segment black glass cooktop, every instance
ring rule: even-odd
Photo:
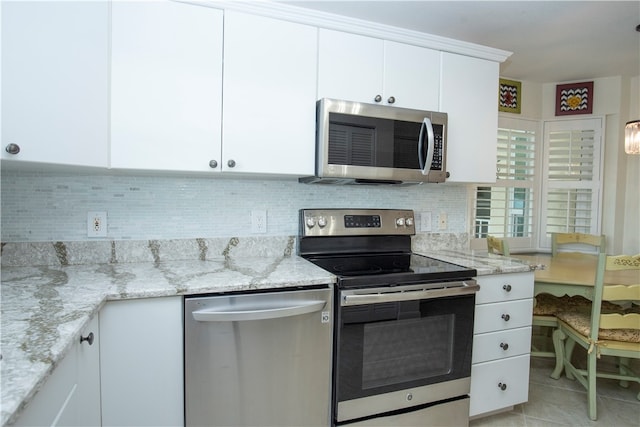
[[[336,275],[339,279],[338,284],[341,288],[352,287],[394,285],[422,282],[431,282],[471,278],[476,276],[476,270],[412,253],[394,253],[392,254],[371,254],[310,256],[305,258],[318,266]]]

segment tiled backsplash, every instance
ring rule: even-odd
[[[416,213],[431,211],[433,233],[448,233],[463,234],[467,232],[467,190],[464,185],[444,184],[429,184],[397,188],[382,186],[341,186],[300,184],[294,179],[268,180],[201,177],[123,175],[103,175],[53,172],[28,172],[12,170],[2,170],[2,242],[13,242],[180,239],[244,236],[261,237],[251,233],[250,221],[251,210],[267,210],[267,236],[290,236],[298,234],[298,209],[305,208],[357,207],[362,208],[412,208]],[[87,215],[89,211],[107,211],[108,234],[106,239],[87,238]],[[438,215],[447,212],[447,230],[440,230],[437,223]]]

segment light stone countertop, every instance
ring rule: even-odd
[[[30,244],[8,243],[2,245],[1,324],[2,329],[0,371],[1,377],[1,426],[13,423],[69,350],[80,332],[109,300],[144,298],[318,285],[336,282],[334,276],[305,260],[292,254],[295,238],[286,237],[262,241],[258,239],[197,239],[186,241],[104,242],[92,245],[82,242]],[[466,251],[420,251],[414,250],[434,258],[478,269],[478,275],[528,271],[529,266],[514,259]],[[193,259],[173,259],[177,253],[189,255]]]

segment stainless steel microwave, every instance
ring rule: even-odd
[[[301,178],[300,182],[311,183],[352,184],[416,184],[426,182],[444,182],[448,175],[446,171],[447,113],[442,113],[330,99],[325,98],[317,101],[316,114],[316,177]]]

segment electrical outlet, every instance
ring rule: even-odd
[[[428,232],[432,231],[432,214],[429,210],[425,212],[421,212],[420,215],[420,231],[424,232]]]
[[[101,212],[93,211],[87,213],[87,237],[107,237],[107,212]]]
[[[442,230],[446,230],[447,228],[447,214],[443,212],[441,213],[440,213],[438,222],[439,224],[439,229]]]
[[[251,210],[251,232],[255,234],[262,233],[267,233],[267,210]]]

